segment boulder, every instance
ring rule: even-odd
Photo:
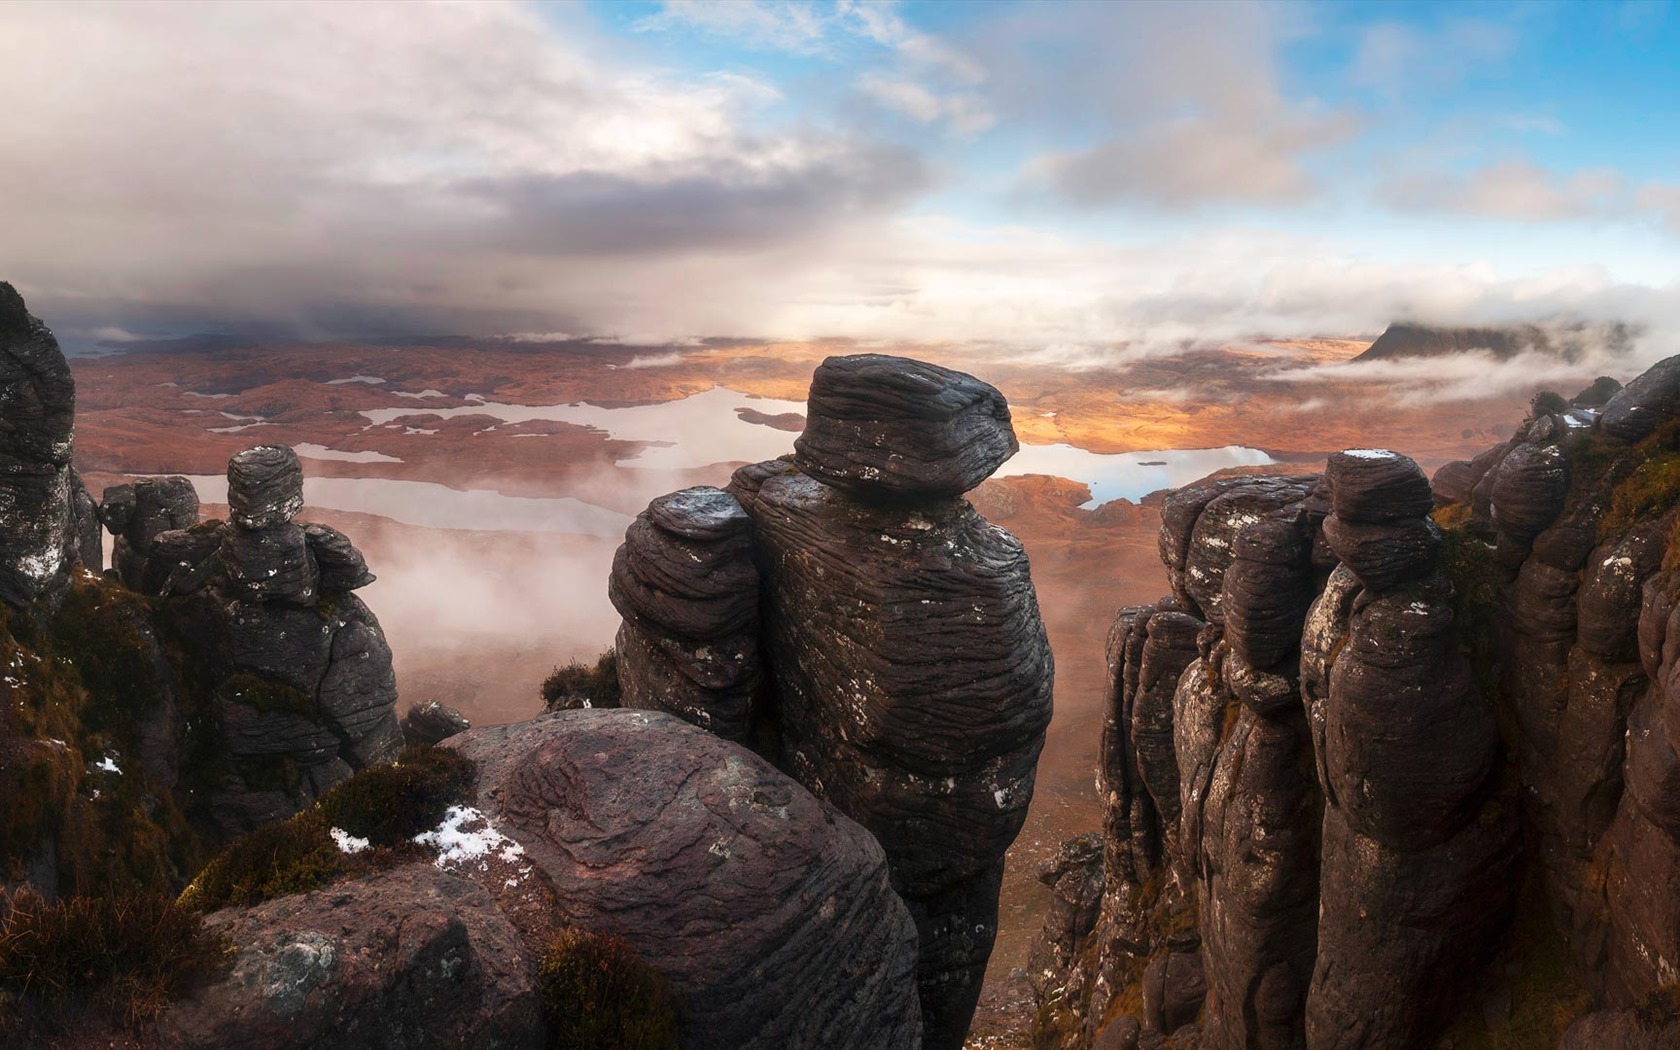
[[[114,537],[112,563],[124,585],[140,593],[159,594],[174,565],[166,558],[153,559],[153,551],[158,537],[164,533],[188,529],[199,522],[199,502],[196,490],[188,477],[173,476],[161,478],[145,478],[132,483],[106,488],[104,495],[104,519],[106,527]]]
[[[414,864],[305,894],[282,897],[251,908],[229,908],[210,915],[206,929],[227,938],[231,948],[227,973],[170,1008],[157,1027],[163,1044],[183,1050],[292,1050],[300,1046],[331,1050],[454,1048],[477,1050],[537,1050],[545,1045],[540,1002],[533,977],[535,968],[513,926],[482,887],[427,864]]]
[[[1434,506],[1434,496],[1427,477],[1412,459],[1396,452],[1380,449],[1350,449],[1329,456],[1325,473],[1334,515],[1347,523],[1382,523],[1427,516]]]
[[[927,363],[887,355],[867,354],[828,358],[815,370],[809,395],[806,428],[795,443],[800,469],[826,483],[865,500],[916,500],[958,496],[978,485],[1019,449],[1005,398],[994,388],[970,375]]]
[[[1680,355],[1659,362],[1607,399],[1599,418],[1599,429],[1612,440],[1624,444],[1632,444],[1648,436],[1680,411]]]
[[[560,923],[620,936],[666,976],[685,1004],[681,1045],[692,1050],[912,1050],[922,1044],[915,983],[917,929],[891,888],[883,849],[867,832],[746,749],[657,711],[586,710],[555,713],[520,724],[474,729],[445,743],[478,763],[477,802],[553,886]]]
[[[434,699],[423,703],[410,706],[402,720],[401,726],[405,741],[410,746],[432,745],[471,728],[470,722],[461,712]]]
[[[364,557],[344,533],[324,525],[308,523],[303,526],[307,548],[318,569],[320,591],[325,594],[335,594],[363,588],[378,578],[368,570]]]

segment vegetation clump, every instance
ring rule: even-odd
[[[348,878],[355,878],[430,854],[411,840],[441,823],[449,807],[468,802],[476,764],[452,750],[428,746],[407,749],[393,764],[366,769],[327,792],[311,807],[282,822],[261,827],[236,840],[205,868],[180,897],[181,903],[206,913],[226,906],[251,906],[282,896],[306,892]]]
[[[678,1045],[678,1001],[665,978],[644,961],[626,944],[617,938],[574,929],[560,931],[545,954],[539,968],[540,995],[551,1026],[547,1045],[553,1050],[674,1050]]]
[[[226,948],[222,940],[204,929],[199,915],[158,893],[119,896],[73,897],[50,903],[27,889],[12,900],[12,910],[0,926],[0,1001],[0,1033],[28,1040],[48,1034],[72,1017],[99,1013],[114,1014],[113,1020],[133,1028],[160,1015],[168,1004],[215,971]]]
[[[1558,415],[1567,412],[1570,406],[1563,396],[1555,391],[1546,390],[1538,393],[1530,400],[1530,418],[1537,418],[1547,415]]]
[[[563,666],[555,668],[542,684],[541,695],[548,712],[584,708],[615,708],[620,706],[622,695],[618,677],[616,650],[609,648],[600,654],[593,666],[575,660]]]

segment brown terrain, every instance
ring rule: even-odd
[[[651,471],[627,466],[644,447],[587,426],[551,421],[505,422],[486,412],[439,418],[438,410],[471,409],[474,399],[523,405],[590,404],[613,407],[669,402],[720,386],[756,397],[803,401],[813,368],[827,355],[865,349],[848,343],[722,344],[680,350],[680,364],[638,364],[673,348],[493,342],[419,346],[315,345],[153,346],[107,357],[72,359],[77,381],[77,464],[94,492],[130,474],[221,474],[231,454],[260,443],[314,444],[342,454],[377,453],[378,461],[304,458],[309,477],[396,479],[520,497],[570,497],[633,516],[655,495],[693,484],[723,484],[735,464]],[[1064,443],[1101,453],[1246,445],[1266,450],[1286,473],[1319,470],[1327,452],[1351,446],[1393,447],[1409,453],[1428,470],[1487,448],[1522,417],[1530,391],[1481,401],[1399,402],[1377,385],[1292,373],[1354,359],[1370,342],[1325,339],[1202,351],[1074,372],[945,346],[891,349],[976,373],[1007,394],[1022,444]],[[608,644],[618,622],[604,594],[616,536],[508,530],[491,516],[469,528],[434,528],[310,506],[301,515],[350,533],[381,580],[363,593],[387,628],[404,705],[433,698],[460,708],[477,724],[518,720],[539,710],[538,684],[553,665],[592,656]],[[1029,822],[1010,855],[1003,924],[974,1045],[1013,1046],[1020,1013],[1012,1008],[1010,971],[1021,966],[1047,897],[1032,870],[1063,838],[1100,825],[1092,779],[1099,735],[1106,630],[1116,607],[1156,600],[1167,588],[1155,545],[1159,518],[1152,501],[1116,501],[1088,511],[1089,488],[1078,480],[1031,476],[990,480],[971,496],[979,510],[1023,539],[1056,658],[1055,711]],[[785,434],[788,448],[803,420],[795,413],[746,408],[739,419]],[[400,408],[404,416],[375,426],[361,412]]]

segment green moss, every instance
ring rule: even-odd
[[[251,906],[273,898],[308,891],[430,854],[410,841],[414,836],[438,826],[450,806],[469,802],[475,764],[447,748],[409,748],[391,765],[370,768],[335,787],[309,808],[283,822],[259,828],[235,841],[205,867],[179,898],[183,904],[206,912],[228,906]],[[370,847],[352,854],[343,853],[330,835],[333,827],[369,841]]]
[[[370,768],[328,791],[316,805],[330,824],[378,845],[394,845],[438,826],[449,807],[468,801],[476,765],[453,749],[437,747],[407,748],[393,764]]]
[[[161,895],[74,897],[48,904],[32,893],[23,893],[0,928],[0,986],[15,1009],[0,1012],[0,1033],[28,1045],[70,1016],[103,1013],[134,1028],[161,1013],[168,1003],[214,972],[224,953],[224,942],[204,930],[199,916]]]
[[[1647,458],[1613,489],[1609,508],[1600,522],[1599,535],[1601,540],[1621,536],[1632,525],[1669,512],[1680,502],[1680,452],[1661,452]]]
[[[248,673],[239,673],[231,676],[222,684],[218,692],[223,699],[269,714],[294,715],[319,721],[320,713],[314,698],[301,690],[283,683]]]
[[[584,707],[603,708],[620,707],[622,695],[618,677],[616,650],[608,649],[601,653],[593,666],[577,661],[555,668],[542,684],[541,695],[547,711],[570,710]]]
[[[542,959],[539,970],[540,995],[551,1026],[547,1045],[554,1050],[674,1050],[678,1045],[678,1001],[664,978],[623,942],[613,937],[576,930],[564,930],[556,937]]]
[[[1568,401],[1560,394],[1554,391],[1547,390],[1539,392],[1530,401],[1530,418],[1537,418],[1544,415],[1555,415],[1567,412],[1570,406]]]

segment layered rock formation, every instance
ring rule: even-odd
[[[97,542],[90,548],[85,541],[93,504],[72,465],[75,388],[69,368],[50,329],[27,311],[24,301],[11,285],[0,281],[0,438],[0,599],[17,608],[45,598],[49,605],[63,598],[73,567],[84,563],[96,571],[100,568]]]
[[[447,745],[478,762],[478,803],[554,889],[553,917],[565,925],[615,933],[637,948],[668,978],[684,1002],[682,1046],[696,1050],[779,1050],[783,1048],[907,1050],[923,1045],[915,987],[916,929],[891,888],[883,850],[869,834],[751,752],[662,713],[612,710],[562,712],[525,723],[480,729],[453,738]]]
[[[233,946],[226,974],[170,1010],[159,1029],[167,1046],[196,1050],[289,1050],[301,1046],[337,1050],[359,1050],[368,1046],[478,1048],[485,1050],[536,1050],[545,1044],[532,960],[511,922],[497,909],[491,894],[471,881],[421,863],[306,894],[283,897],[252,908],[229,909],[210,915],[206,927]]]
[[[1333,455],[1321,479],[1231,479],[1174,493],[1162,508],[1161,552],[1175,594],[1152,607],[1121,610],[1110,638],[1111,691],[1098,778],[1105,802],[1101,907],[1092,927],[1080,929],[1078,908],[1056,908],[1038,950],[1043,1045],[1148,1045],[1169,1036],[1205,987],[1193,1038],[1201,1048],[1427,1046],[1467,1005],[1496,989],[1507,1006],[1485,1012],[1497,1033],[1531,965],[1555,982],[1559,964],[1514,954],[1495,972],[1485,964],[1505,940],[1518,886],[1531,885],[1518,938],[1544,956],[1548,936],[1564,941],[1586,985],[1579,997],[1615,1008],[1577,1023],[1563,1044],[1661,1045],[1675,1022],[1669,990],[1680,971],[1680,830],[1674,734],[1663,726],[1680,680],[1672,671],[1680,630],[1680,357],[1621,387],[1601,379],[1571,401],[1543,394],[1511,441],[1438,471],[1432,486],[1409,458],[1379,449]],[[1555,984],[1533,995],[1522,1024],[1562,1036],[1557,1007],[1575,993]],[[1114,1015],[1128,987],[1141,989],[1142,1016]]]
[[[624,620],[616,639],[623,706],[666,711],[730,740],[745,740],[766,686],[759,646],[759,574],[753,560],[750,518],[732,495],[713,487],[697,487],[660,497],[628,528],[624,545],[616,553],[608,594]]]
[[[813,377],[806,429],[793,457],[741,469],[726,493],[693,489],[658,500],[631,529],[615,563],[611,594],[624,617],[618,661],[628,705],[667,709],[730,736],[749,736],[799,782],[868,829],[885,849],[894,885],[921,931],[917,974],[926,1047],[960,1047],[972,1015],[995,934],[1003,855],[1024,820],[1050,709],[1051,660],[1024,553],[1012,536],[982,519],[960,495],[992,473],[1017,448],[1003,396],[974,377],[907,359],[863,355],[826,360]],[[752,693],[760,656],[767,682],[760,701]]]

